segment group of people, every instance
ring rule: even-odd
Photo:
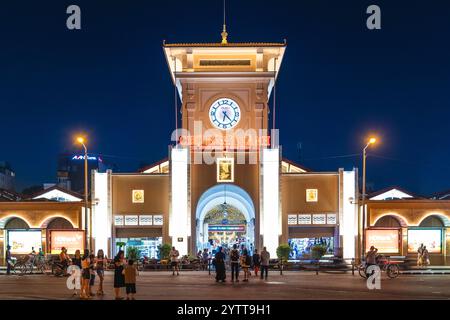
[[[430,265],[430,258],[428,250],[422,243],[418,249],[417,266],[426,266]]]
[[[260,278],[267,280],[270,257],[270,255],[265,246],[260,254],[256,249],[252,257],[250,256],[248,251],[245,247],[239,252],[237,245],[233,245],[233,248],[230,252],[231,280],[233,282],[239,282],[239,271],[241,267],[245,275],[244,276],[243,282],[248,282],[250,278],[250,269],[252,266],[256,276],[258,276],[259,269],[261,268],[261,273]],[[226,255],[220,246],[214,257],[213,264],[215,266],[216,274],[216,282],[226,282]]]
[[[28,255],[30,260],[28,261],[33,265],[34,265],[39,261],[44,261],[45,259],[45,255],[41,248],[40,247],[38,252],[37,254],[34,247],[32,247],[32,249],[29,255]],[[11,246],[7,244],[5,256],[6,268],[6,274],[9,276],[14,265],[12,256],[11,251]]]
[[[99,284],[96,295],[100,296],[104,296],[103,286],[104,278],[104,274],[108,261],[102,249],[98,250],[97,255],[91,253],[86,249],[82,256],[80,250],[76,250],[73,258],[70,258],[65,247],[62,247],[59,256],[59,262],[63,269],[66,271],[69,265],[77,266],[81,271],[81,282],[80,299],[89,299],[95,295],[92,291],[92,289],[95,284],[96,275],[99,279]],[[73,295],[77,295],[76,290]],[[77,279],[73,280],[77,282]]]
[[[105,272],[108,264],[108,260],[102,249],[98,250],[97,255],[91,253],[86,249],[82,256],[80,250],[76,250],[73,259],[67,254],[67,249],[63,247],[59,256],[60,263],[66,271],[69,265],[76,265],[81,271],[81,283],[80,298],[84,300],[92,298],[95,294],[92,291],[97,275],[99,279],[99,283],[96,295],[100,296],[104,295],[103,287]],[[136,276],[137,272],[132,259],[125,262],[124,252],[120,250],[114,260],[114,289],[116,301],[124,299],[120,294],[120,288],[126,287],[126,292],[127,300],[134,299],[134,294],[136,294]],[[74,295],[78,295],[76,291],[76,286],[74,286]],[[73,281],[78,281],[76,277]]]

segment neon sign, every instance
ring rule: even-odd
[[[83,155],[74,155],[72,158],[72,160],[85,160],[85,156]],[[88,156],[88,161],[96,161],[101,159],[96,158],[98,157],[92,156]]]

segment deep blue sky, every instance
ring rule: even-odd
[[[379,134],[381,143],[370,152],[382,157],[368,157],[368,183],[376,189],[396,184],[423,195],[450,188],[450,6],[448,1],[356,1],[228,0],[228,22],[231,41],[281,41],[287,37],[288,47],[279,79],[277,95],[277,125],[280,129],[284,156],[319,171],[360,166],[360,157],[334,158],[329,157],[360,153],[366,136],[371,132]],[[151,163],[167,156],[170,134],[173,129],[173,89],[161,47],[164,38],[169,42],[208,42],[220,40],[222,0],[162,1],[28,1],[14,0],[0,5],[0,132],[1,136],[0,159],[9,161],[16,171],[19,190],[29,185],[55,181],[57,154],[72,147],[72,135],[84,130],[89,134],[91,152],[112,156],[106,158],[117,163],[123,171],[135,171],[142,161]],[[66,7],[71,4],[80,5],[82,12],[82,31],[71,31],[66,28]],[[366,7],[377,3],[382,9],[382,30],[370,31],[366,28]],[[300,156],[297,146],[300,141],[302,146]]]

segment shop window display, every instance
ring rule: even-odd
[[[115,242],[116,244],[116,252],[120,249],[118,244],[125,244],[125,246],[121,249],[125,251],[125,256],[127,253],[127,248],[132,247],[137,248],[140,252],[140,258],[146,257],[150,259],[159,259],[158,254],[158,248],[162,243],[162,237],[157,237],[155,238],[116,238]]]
[[[291,252],[289,258],[289,259],[293,260],[304,259],[311,259],[311,250],[314,245],[325,245],[327,249],[326,254],[334,254],[334,237],[321,237],[319,238],[298,238],[288,239],[288,243],[291,248]]]

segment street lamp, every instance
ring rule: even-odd
[[[88,226],[89,226],[88,204],[88,155],[87,148],[85,144],[86,140],[82,137],[78,137],[77,142],[83,146],[84,150],[84,189],[85,211],[85,246],[87,247],[89,242],[89,249],[91,249],[92,241],[88,241],[88,231],[89,229],[89,234],[91,237],[91,231]]]
[[[363,256],[365,252],[365,247],[366,245],[365,240],[365,235],[366,213],[365,207],[366,185],[366,162],[367,152],[366,152],[369,147],[377,142],[377,138],[371,137],[373,138],[370,138],[367,144],[363,150],[363,167],[362,188],[362,198],[361,202],[362,208],[362,246],[361,250],[362,254],[361,256]]]

